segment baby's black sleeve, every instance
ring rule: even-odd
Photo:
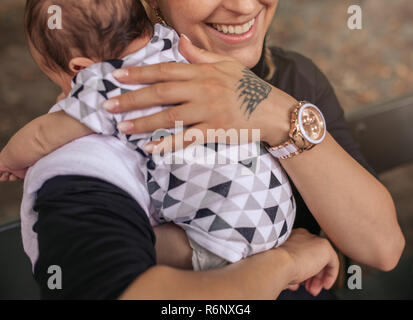
[[[38,234],[39,256],[34,269],[34,276],[40,286],[42,298],[47,299],[117,299],[129,285],[144,272],[156,264],[155,247],[155,236],[147,216],[144,211],[132,197],[124,191],[113,185],[98,179],[80,176],[60,176],[47,181],[38,192],[34,209],[38,214],[38,220],[34,226],[34,231]],[[51,275],[47,271],[52,265],[61,267],[62,278],[62,288],[53,290],[48,288],[48,280]]]

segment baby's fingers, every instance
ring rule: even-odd
[[[9,180],[10,173],[6,172],[2,172],[0,178],[0,182],[5,182]]]
[[[12,182],[16,182],[16,181],[20,180],[20,178],[12,174],[9,176],[9,181]]]

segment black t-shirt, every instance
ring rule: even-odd
[[[35,207],[39,217],[34,229],[38,235],[39,249],[39,257],[35,265],[34,275],[40,285],[43,298],[108,299],[117,298],[138,276],[156,263],[154,244],[156,239],[145,212],[133,198],[124,191],[109,183],[94,178],[75,176],[60,176],[47,181],[38,192]],[[321,109],[326,119],[328,131],[343,148],[364,167],[374,175],[375,174],[362,155],[357,144],[351,136],[344,118],[344,113],[329,82],[319,69],[308,59],[296,53],[283,51],[279,48],[271,48],[276,67],[276,71],[270,83],[297,99],[310,101]],[[297,206],[296,219],[294,227],[303,227],[315,234],[319,233],[320,228],[291,180],[290,179]],[[49,290],[47,284],[50,275],[46,272],[51,265],[58,265],[62,268],[63,290]],[[262,78],[267,72],[264,55],[253,71]]]

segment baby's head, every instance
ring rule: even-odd
[[[67,93],[70,91],[70,81],[76,73],[94,63],[122,57],[132,52],[128,52],[133,48],[134,44],[139,46],[143,40],[149,38],[152,32],[152,25],[147,16],[144,8],[139,0],[27,0],[25,14],[25,29],[27,36],[30,50],[35,61],[47,76]],[[62,29],[51,29],[47,26],[53,14],[48,12],[52,5],[61,7]]]

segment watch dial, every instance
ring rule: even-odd
[[[312,140],[317,141],[323,137],[324,133],[325,127],[322,115],[320,114],[318,110],[313,107],[309,106],[304,109],[302,113],[302,128],[306,136]]]

